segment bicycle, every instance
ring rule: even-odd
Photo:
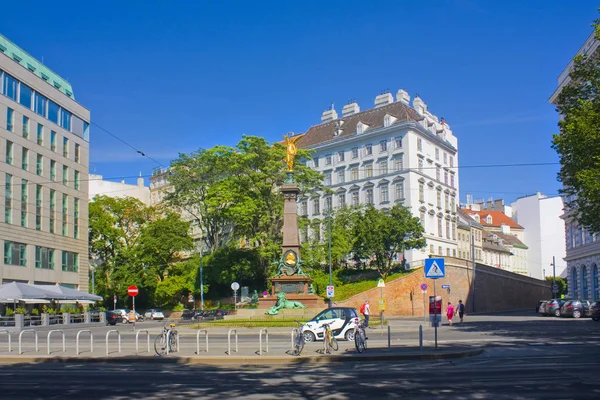
[[[294,321],[300,326],[295,330],[297,334],[296,338],[294,342],[294,346],[292,354],[299,357],[303,349],[305,341],[304,342],[303,328],[304,324],[298,321]]]
[[[168,347],[168,353],[174,352],[177,348],[178,338],[177,339],[178,332],[174,328],[176,324],[170,323],[168,329],[166,325],[164,325],[161,334],[156,337],[154,344],[154,348],[157,355],[161,356],[167,354],[167,345]]]
[[[331,350],[336,351],[338,351],[339,347],[338,343],[333,333],[329,324],[325,323],[323,325],[324,332],[323,336],[324,342],[324,352],[330,355],[331,351]]]
[[[354,334],[355,346],[358,352],[361,353],[366,349],[367,349],[367,340],[365,328],[366,328],[365,324],[363,320],[355,326],[354,330]]]

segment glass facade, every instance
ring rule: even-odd
[[[12,175],[9,174],[5,174],[5,193],[4,198],[5,196],[4,207],[4,221],[9,224],[13,223],[12,222]]]
[[[21,266],[25,267],[27,262],[27,245],[22,243],[8,241],[4,241],[4,264],[8,265]]]
[[[11,108],[7,108],[7,112],[6,127],[7,130],[12,132],[14,128],[14,112]]]
[[[22,169],[26,171],[28,170],[29,153],[28,149],[23,147],[22,150]]]
[[[42,269],[54,269],[54,254],[55,250],[48,248],[36,246],[35,251],[35,268]]]
[[[62,269],[63,271],[72,272],[78,272],[79,256],[79,254],[71,252],[66,251],[62,251]]]

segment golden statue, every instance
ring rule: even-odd
[[[292,266],[296,264],[295,255],[293,252],[289,252],[286,257],[285,263]]]
[[[297,153],[297,148],[295,142],[302,136],[300,135],[290,137],[289,133],[284,136],[285,141],[283,142],[286,146],[286,154],[285,161],[287,165],[287,170],[292,172],[295,156]]]

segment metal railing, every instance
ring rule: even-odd
[[[72,324],[83,323],[85,322],[85,317],[83,313],[76,313],[74,314],[70,314],[70,321],[68,321]]]
[[[266,341],[266,348],[265,352],[269,353],[268,352],[268,341],[269,343],[268,336],[268,330],[265,328],[261,328],[259,334],[259,347],[260,345],[259,351],[259,355],[263,355],[262,354],[263,349],[262,342],[263,333],[265,333]]]
[[[50,314],[48,318],[49,318],[49,322],[48,320],[49,325],[63,324],[63,315],[61,314]]]
[[[41,326],[42,324],[42,317],[40,316],[34,316],[26,315],[23,320],[24,322],[24,326]]]
[[[58,332],[61,333],[62,337],[63,352],[66,352],[65,334],[63,330],[50,330],[47,335],[47,352],[49,356],[51,353],[51,337],[52,333]]]
[[[227,354],[230,355],[231,355],[231,334],[232,332],[235,333],[235,352],[238,352],[238,337],[237,330],[233,329],[230,329],[228,332],[228,350]]]
[[[121,336],[119,331],[117,330],[109,330],[106,334],[105,340],[106,352],[107,357],[109,354],[108,340],[111,333],[116,333],[118,338],[118,352],[120,355],[121,351]]]
[[[95,314],[97,313],[90,315],[90,322],[94,323],[99,322],[100,322],[100,315],[99,313]]]
[[[5,317],[0,317],[0,327],[14,327],[15,325],[14,316],[3,316]]]
[[[196,339],[197,349],[196,354],[199,354],[200,352],[200,335],[203,331],[205,335],[205,352],[209,353],[208,340],[208,331],[205,329],[199,329],[197,332]]]
[[[90,330],[84,329],[86,330],[79,330],[76,337],[76,355],[78,355],[80,354],[79,347],[79,340],[80,334],[84,332],[88,332],[90,335],[90,352],[93,353],[93,334]]]
[[[147,340],[147,352],[150,353],[150,335],[148,331],[149,330],[138,330],[136,333],[136,355],[140,354],[139,353],[139,334],[143,332],[147,333],[146,334]]]
[[[38,333],[36,330],[32,329],[25,329],[20,332],[19,337],[19,342],[18,347],[19,345],[19,354],[23,354],[22,347],[22,335],[28,332],[32,332],[35,336],[35,351],[39,353],[38,338]]]
[[[8,351],[11,352],[12,352],[12,345],[11,332],[5,329],[1,330],[0,329],[0,333],[7,333],[8,337]]]

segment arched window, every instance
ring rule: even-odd
[[[572,298],[577,298],[578,283],[577,280],[577,268],[575,267],[573,267],[571,271],[572,272],[571,287],[572,285],[571,295],[574,297]]]
[[[600,298],[600,294],[598,290],[598,266],[595,264],[593,264],[592,269],[592,299],[595,300],[599,300]]]
[[[584,300],[588,299],[589,295],[588,290],[588,279],[587,267],[583,265],[582,270],[582,299]]]

